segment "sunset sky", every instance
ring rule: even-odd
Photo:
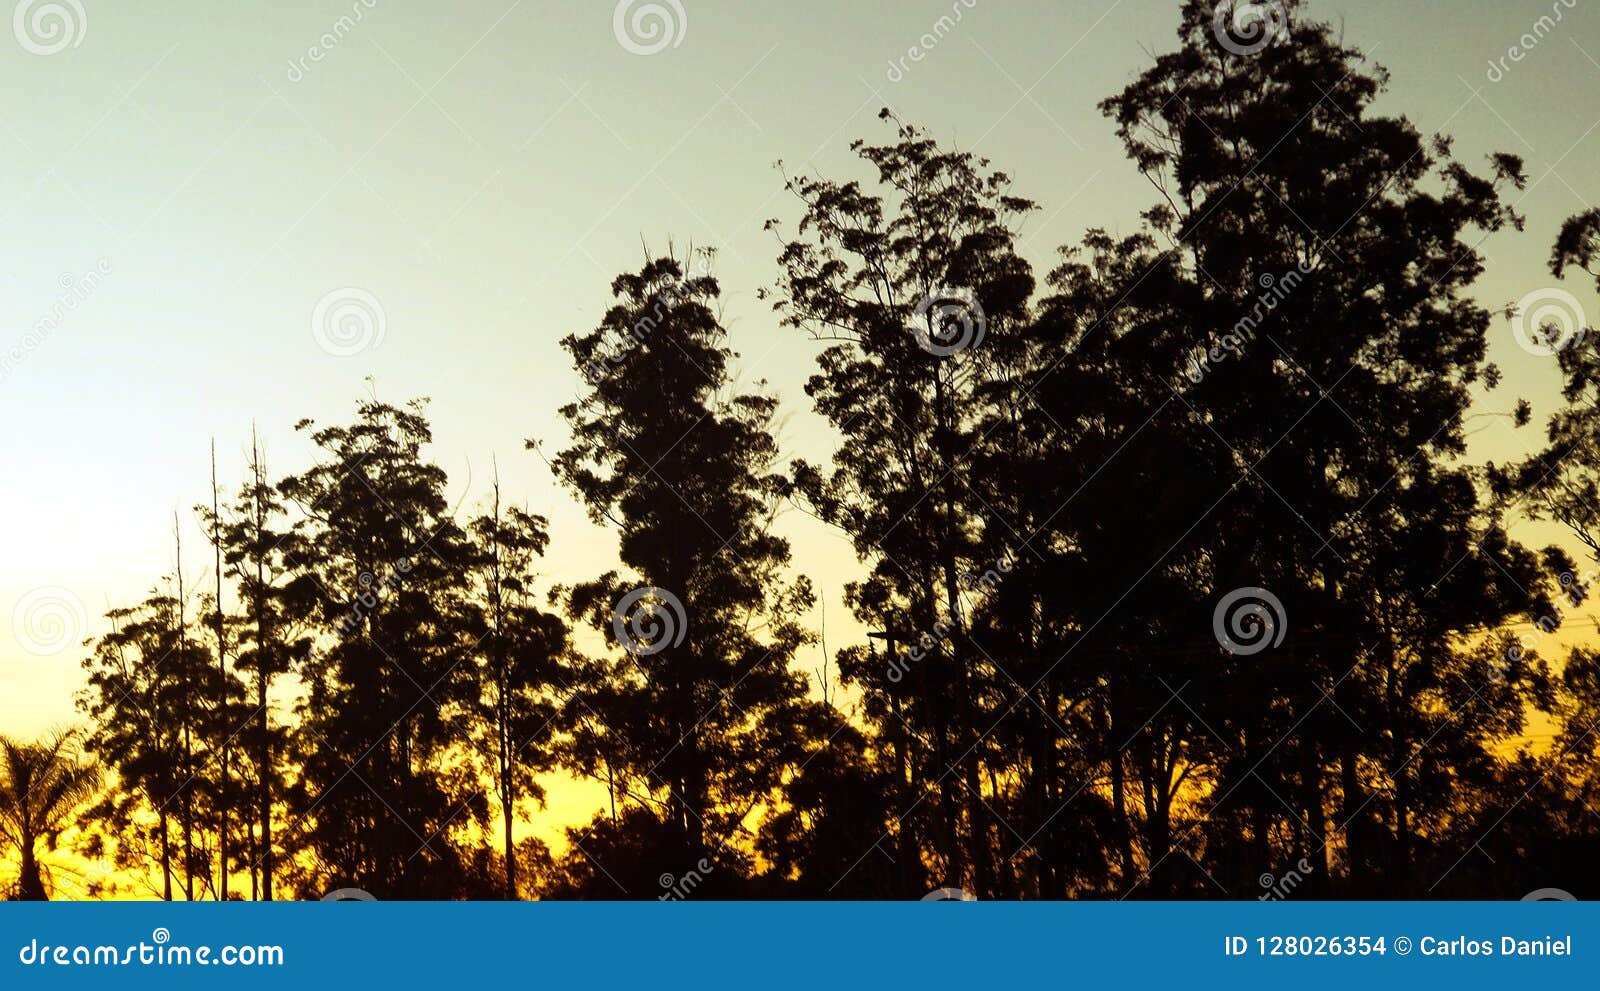
[[[0,284],[3,563],[0,567],[0,732],[27,736],[72,721],[83,639],[104,632],[103,611],[137,601],[172,564],[171,514],[181,514],[187,574],[204,575],[209,557],[191,507],[209,496],[209,443],[215,437],[224,487],[237,487],[253,421],[278,477],[309,462],[309,442],[290,428],[301,416],[335,422],[372,388],[386,401],[431,396],[436,457],[468,509],[482,498],[495,459],[506,494],[551,519],[550,582],[588,579],[614,561],[615,537],[592,526],[522,440],[564,441],[556,411],[580,383],[557,341],[594,326],[609,303],[609,280],[651,251],[713,245],[743,382],[765,379],[783,399],[785,456],[826,460],[834,442],[801,391],[818,346],[779,323],[755,291],[775,281],[777,243],[762,221],[798,217],[776,168],[866,177],[847,144],[892,138],[875,114],[886,104],[949,143],[987,156],[1043,207],[1027,224],[1024,249],[1040,274],[1089,226],[1131,233],[1154,195],[1095,106],[1175,43],[1176,0],[927,0],[923,2],[688,0],[660,5],[674,24],[664,49],[617,32],[612,2],[309,0],[215,4],[189,0],[65,3],[71,43],[52,55],[27,51],[23,0],[12,37],[0,37],[0,208],[5,239]],[[1544,265],[1560,221],[1600,199],[1600,9],[1548,0],[1319,0],[1309,6],[1394,74],[1381,108],[1456,137],[1456,155],[1475,169],[1496,149],[1525,158],[1531,186],[1516,202],[1528,229],[1489,237],[1479,299],[1496,309],[1555,283]],[[1503,418],[1485,418],[1473,440],[1478,459],[1522,456],[1558,395],[1554,360],[1525,354],[1498,319],[1491,353],[1508,374],[1486,411],[1531,399],[1535,425],[1515,433]],[[857,571],[843,536],[789,513],[795,570],[813,576],[826,601],[830,649],[856,637],[838,591]],[[364,303],[383,329],[353,355],[317,336],[316,323],[349,299]],[[16,626],[46,607],[73,633],[57,651],[30,652]],[[1502,72],[1489,69],[1554,9],[1562,18]],[[1563,282],[1597,321],[1600,301],[1582,273]],[[1524,525],[1514,535],[1537,544],[1554,534]],[[92,272],[93,291],[60,304]],[[355,23],[321,51],[341,16]],[[1556,644],[1595,634],[1580,628],[1551,639]]]

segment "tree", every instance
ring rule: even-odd
[[[444,471],[422,457],[431,435],[421,400],[399,407],[373,400],[360,403],[353,423],[314,429],[310,421],[300,422],[323,454],[320,463],[279,483],[278,492],[299,510],[294,565],[315,584],[317,625],[312,652],[299,668],[304,694],[296,709],[295,750],[300,772],[285,795],[307,857],[292,864],[297,886],[310,891],[354,885],[386,899],[451,897],[458,889],[463,856],[452,830],[487,818],[487,802],[475,782],[451,758],[465,741],[463,721],[453,717],[466,699],[478,697],[474,643],[466,637],[468,541],[451,517]]]
[[[479,640],[481,694],[466,701],[479,726],[473,738],[479,750],[490,755],[488,772],[500,804],[503,837],[504,893],[507,899],[519,898],[518,850],[512,826],[524,799],[543,802],[544,793],[534,776],[550,767],[558,711],[557,686],[561,678],[560,663],[567,646],[567,627],[560,617],[535,606],[533,564],[548,545],[548,520],[514,507],[502,509],[499,481],[495,478],[490,512],[470,522],[468,529],[474,540],[473,572],[475,598],[482,612],[483,631]]]
[[[916,750],[907,772],[940,793],[937,805],[902,787],[905,815],[917,814],[896,842],[907,871],[922,858],[916,835],[933,836],[942,882],[990,895],[998,828],[983,800],[990,720],[1014,688],[974,646],[965,576],[986,566],[978,534],[988,510],[971,485],[970,452],[982,438],[983,390],[1014,373],[1035,279],[1015,248],[1015,226],[1035,204],[1010,192],[1008,177],[971,153],[942,149],[922,131],[898,121],[894,144],[851,146],[875,169],[882,193],[866,191],[859,183],[798,176],[785,183],[805,208],[794,239],[785,242],[778,260],[784,272],[772,297],[785,322],[826,343],[806,392],[844,438],[830,472],[802,462],[794,466],[796,486],[815,514],[845,531],[871,569],[870,579],[847,589],[857,617],[886,631],[892,652],[923,643],[908,670],[841,665],[841,672],[878,698],[875,715],[902,746]]]
[[[216,507],[205,517],[220,541],[223,568],[235,584],[242,611],[237,622],[234,669],[245,673],[251,682],[251,699],[240,749],[250,755],[254,776],[249,796],[252,896],[273,901],[277,866],[273,819],[284,788],[285,729],[272,723],[274,685],[306,661],[313,645],[305,630],[319,597],[316,577],[296,571],[291,559],[298,546],[295,533],[287,526],[284,503],[271,482],[261,443],[252,429],[248,477],[226,514]]]
[[[1488,758],[1494,741],[1517,729],[1525,696],[1493,688],[1496,664],[1475,645],[1511,616],[1537,615],[1545,602],[1539,559],[1507,539],[1463,453],[1472,386],[1483,380],[1489,313],[1465,294],[1484,266],[1467,235],[1521,225],[1499,190],[1525,181],[1515,157],[1492,155],[1487,178],[1452,160],[1447,137],[1424,138],[1407,120],[1371,111],[1387,77],[1288,1],[1283,35],[1246,54],[1216,36],[1210,3],[1187,0],[1181,16],[1180,45],[1105,104],[1132,159],[1161,196],[1146,216],[1193,284],[1174,327],[1196,351],[1195,366],[1172,386],[1194,436],[1236,479],[1189,539],[1208,549],[1196,578],[1217,602],[1233,588],[1264,586],[1273,590],[1293,628],[1286,650],[1270,668],[1233,653],[1213,696],[1185,699],[1221,735],[1225,756],[1212,765],[1213,793],[1200,820],[1233,815],[1255,822],[1262,853],[1273,851],[1269,836],[1288,837],[1282,856],[1309,856],[1323,879],[1329,875],[1331,834],[1337,834],[1357,892],[1366,891],[1379,864],[1389,868],[1386,890],[1413,883],[1414,843],[1435,843],[1451,797],[1436,771]],[[1434,752],[1447,739],[1463,749],[1442,759]],[[1163,842],[1146,853],[1152,863],[1169,859]],[[1458,723],[1470,731],[1436,738]]]
[[[62,731],[29,744],[0,735],[0,839],[17,849],[20,859],[19,895],[22,900],[47,900],[49,895],[39,857],[39,844],[53,845],[60,834],[77,824],[77,811],[93,799],[102,782],[99,769],[81,759],[76,732]]]
[[[1527,500],[1529,515],[1558,522],[1587,550],[1593,562],[1600,565],[1600,384],[1600,353],[1592,329],[1582,325],[1582,306],[1557,305],[1552,309],[1537,305],[1532,312],[1512,314],[1530,344],[1556,358],[1563,381],[1562,405],[1548,420],[1546,449],[1521,463],[1490,471],[1500,497],[1520,503]],[[1562,225],[1548,265],[1555,278],[1562,278],[1569,268],[1577,268],[1592,276],[1600,290],[1600,209],[1572,216]]]
[[[615,571],[568,590],[567,609],[602,630],[626,659],[577,672],[575,750],[588,761],[602,760],[617,793],[638,806],[620,821],[658,820],[671,842],[658,845],[644,876],[679,873],[705,857],[728,879],[746,818],[772,795],[799,752],[792,711],[804,694],[804,680],[788,668],[796,650],[810,639],[798,621],[813,599],[808,581],[783,581],[790,547],[769,529],[787,485],[772,469],[778,451],[770,431],[776,400],[733,390],[724,330],[714,312],[719,290],[710,275],[686,275],[677,261],[664,257],[612,282],[617,301],[595,330],[562,341],[578,370],[587,372],[588,390],[562,410],[573,440],[552,462],[554,473],[580,497],[594,520],[618,529],[620,559],[635,577],[625,580]],[[602,693],[586,695],[584,686],[604,681]]]
[[[94,728],[85,735],[84,747],[117,776],[118,787],[108,791],[92,811],[122,842],[114,855],[119,866],[142,871],[158,864],[161,878],[160,897],[171,901],[179,884],[185,900],[194,900],[212,886],[212,839],[215,754],[209,747],[221,701],[229,697],[211,653],[190,634],[188,614],[178,593],[182,583],[176,568],[173,575],[136,607],[112,609],[107,615],[113,629],[95,644],[93,655],[84,662],[88,684],[77,703]]]

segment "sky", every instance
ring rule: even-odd
[[[454,497],[474,506],[496,465],[507,496],[550,518],[554,537],[544,571],[553,583],[589,578],[615,561],[615,537],[592,526],[523,439],[564,440],[556,410],[581,382],[557,342],[599,322],[614,275],[671,246],[713,246],[742,382],[765,380],[782,399],[785,456],[826,460],[834,440],[801,391],[819,346],[778,320],[756,291],[775,282],[777,242],[762,222],[799,216],[776,167],[867,179],[848,142],[893,138],[876,112],[886,105],[942,140],[988,157],[1043,207],[1024,228],[1023,252],[1041,273],[1090,226],[1131,233],[1153,196],[1095,107],[1176,42],[1177,0],[611,1],[229,0],[19,0],[0,58],[0,268],[0,731],[26,736],[72,721],[83,639],[104,632],[105,609],[135,603],[172,564],[172,514],[185,526],[185,572],[203,575],[208,556],[191,508],[208,497],[212,438],[225,488],[239,483],[253,423],[279,476],[309,463],[309,442],[291,428],[302,416],[333,423],[371,392],[388,402],[431,396],[436,460],[450,472]],[[1490,236],[1478,298],[1496,308],[1558,284],[1544,266],[1559,223],[1600,196],[1600,12],[1586,0],[1313,0],[1308,9],[1393,72],[1379,109],[1455,136],[1457,157],[1476,167],[1496,149],[1525,157],[1531,186],[1514,200],[1528,230]],[[796,513],[784,517],[798,572],[812,575],[825,599],[830,646],[855,636],[838,590],[859,571],[844,537]],[[1501,319],[1490,352],[1508,376],[1486,410],[1530,398],[1538,425],[1557,397],[1554,360],[1525,353]],[[1491,416],[1473,440],[1476,457],[1518,457],[1540,439]],[[1600,309],[1590,280],[1560,282],[1594,320]],[[1523,523],[1513,535],[1541,543],[1554,531]]]

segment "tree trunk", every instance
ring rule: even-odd
[[[21,849],[20,882],[20,901],[44,901],[49,899],[43,884],[40,868],[35,855],[33,837],[25,837]]]
[[[258,729],[260,740],[258,746],[259,772],[259,790],[260,842],[261,898],[265,901],[273,901],[273,847],[271,813],[271,762],[267,705],[267,677],[265,671],[266,655],[263,641],[258,641],[257,648],[258,671],[257,675]]]
[[[215,635],[217,642],[220,698],[216,701],[220,711],[226,713],[228,694],[225,630],[222,608],[223,584],[222,572],[223,568],[222,547],[220,531],[220,502],[216,471],[216,452],[214,437],[211,444],[211,478],[213,491],[212,524],[212,540],[215,557]],[[231,799],[228,793],[230,769],[229,743],[231,736],[227,718],[218,721],[217,731],[221,739],[220,781],[218,789],[219,821],[218,844],[219,878],[218,899],[227,902],[229,889],[229,803]]]
[[[169,816],[163,811],[160,815],[160,837],[161,859],[163,878],[163,900],[170,902],[173,898],[172,861],[169,822]]]
[[[517,869],[513,835],[512,796],[508,786],[502,793],[504,839],[506,874],[506,896],[508,900],[519,900],[517,884]]]

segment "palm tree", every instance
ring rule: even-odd
[[[17,847],[21,860],[19,896],[22,900],[47,900],[47,896],[35,847],[41,839],[51,842],[74,822],[73,812],[93,797],[100,784],[99,768],[81,761],[75,732],[61,730],[33,743],[25,743],[0,735],[0,841]]]

